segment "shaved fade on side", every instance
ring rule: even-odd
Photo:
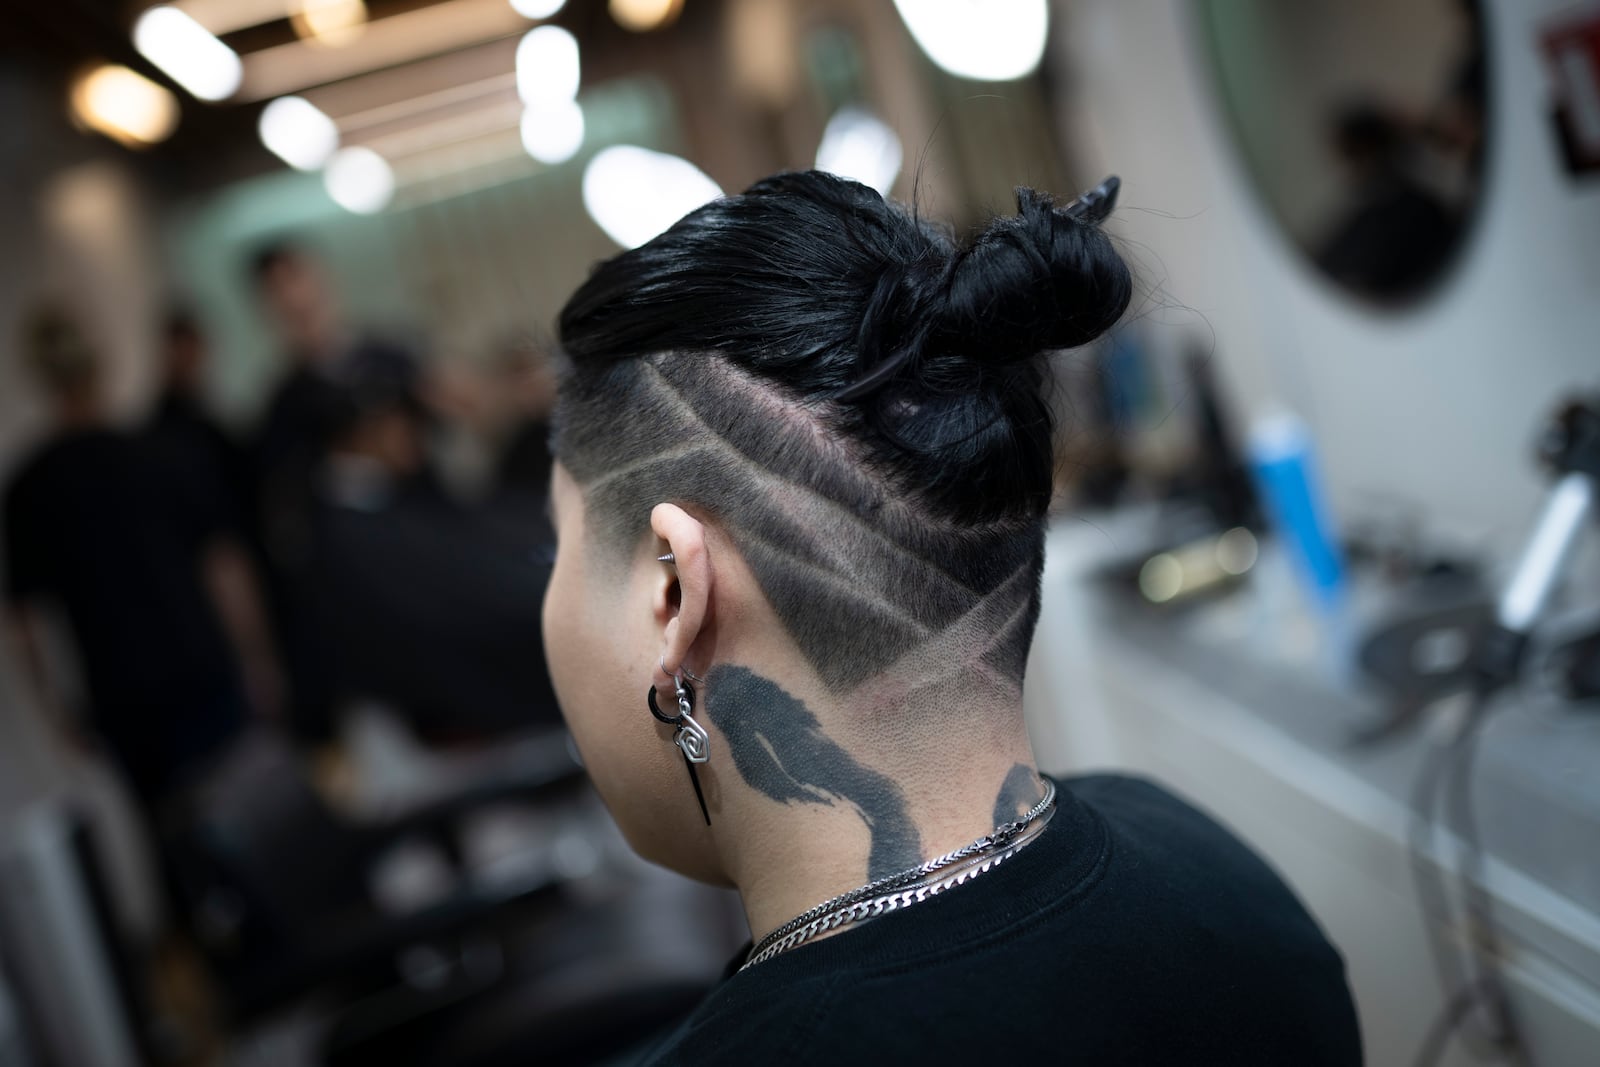
[[[1019,686],[1038,611],[1045,521],[1052,483],[1051,414],[1043,395],[1045,352],[1094,340],[1121,315],[1132,289],[1126,268],[1096,224],[1066,215],[1032,192],[1019,192],[1020,215],[1000,220],[964,248],[856,183],[813,172],[778,176],[692,213],[657,240],[603,263],[563,310],[559,331],[569,360],[555,420],[554,450],[583,491],[591,533],[603,556],[621,561],[640,548],[654,504],[670,501],[720,524],[735,543],[793,641],[830,689],[887,706],[956,671],[1008,690]]]

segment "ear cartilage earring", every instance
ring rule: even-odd
[[[663,654],[658,660],[662,673],[676,679],[680,677],[697,684],[704,684],[705,679],[693,672],[685,662],[681,663],[677,671],[671,672],[666,669]]]
[[[673,742],[682,755],[706,825],[710,825],[709,814],[695,765],[709,762],[709,734],[692,716],[695,693],[693,687],[680,676],[674,675],[674,682],[679,713],[670,716],[661,711],[657,703],[654,685],[647,690],[647,704],[652,714],[657,720],[677,728]]]
[[[658,563],[659,562],[675,566],[675,555],[671,551],[656,558]]]

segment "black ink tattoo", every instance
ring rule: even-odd
[[[993,814],[993,821],[995,826],[1014,821],[1029,811],[1044,794],[1037,773],[1026,765],[1016,764],[1008,773],[998,794]]]
[[[903,793],[891,778],[862,765],[824,733],[815,715],[799,700],[772,681],[740,666],[717,666],[707,675],[707,714],[726,739],[736,768],[746,783],[777,802],[833,805],[841,800],[853,806],[871,832],[868,879],[876,879],[922,862],[920,836],[907,811]]]

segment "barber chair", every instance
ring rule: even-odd
[[[284,1009],[306,1007],[322,1022],[324,1061],[338,1067],[430,1065],[485,1067],[501,1063],[595,1063],[632,1046],[681,1018],[715,981],[736,940],[730,909],[718,893],[664,874],[566,880],[540,864],[519,875],[485,878],[464,870],[462,827],[490,808],[580,805],[587,781],[559,737],[520,762],[518,772],[483,781],[395,818],[358,823],[333,812],[308,781],[298,760],[286,747],[257,736],[234,750],[166,823],[164,836],[171,877],[190,917],[189,925],[218,982],[229,1023],[243,1029]],[[424,843],[455,869],[449,891],[407,911],[387,910],[374,894],[374,872],[400,848]]]
[[[351,981],[361,985],[409,946],[444,942],[506,921],[521,909],[555,906],[560,887],[549,883],[478,885],[460,878],[452,894],[401,915],[385,911],[373,897],[373,872],[398,846],[426,842],[449,860],[459,862],[457,831],[465,819],[489,805],[508,802],[543,803],[578,792],[585,779],[562,745],[524,776],[478,785],[392,819],[358,823],[339,817],[312,786],[295,754],[271,737],[253,734],[233,749],[184,802],[165,816],[162,834],[174,890],[188,912],[191,929],[223,989],[231,1016],[252,1019],[308,992]]]
[[[563,910],[547,912],[501,943],[500,978],[469,998],[421,1012],[404,1005],[389,1019],[370,1011],[344,1016],[332,1030],[325,1045],[328,1067],[364,1067],[369,1064],[414,1067],[569,1067],[614,1062],[622,1053],[638,1051],[689,1014],[716,981],[738,942],[732,896],[659,872]]]

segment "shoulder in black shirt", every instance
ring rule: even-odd
[[[65,434],[40,447],[26,461],[4,493],[5,596],[16,607],[49,600],[59,608],[74,638],[88,700],[88,717],[143,797],[154,798],[187,766],[216,750],[243,722],[244,700],[233,654],[202,579],[202,554],[222,528],[222,491],[202,466],[181,462],[164,441],[102,429],[87,429]]]
[[[1362,1063],[1358,1024],[1340,956],[1282,880],[1255,854],[1208,817],[1149,782],[1118,775],[1063,780],[1058,811],[1039,838],[1005,864],[937,897],[790,951],[727,978],[647,1062],[661,1064],[809,1064],[1077,1063],[1099,1065],[1203,1064],[1346,1067]]]

